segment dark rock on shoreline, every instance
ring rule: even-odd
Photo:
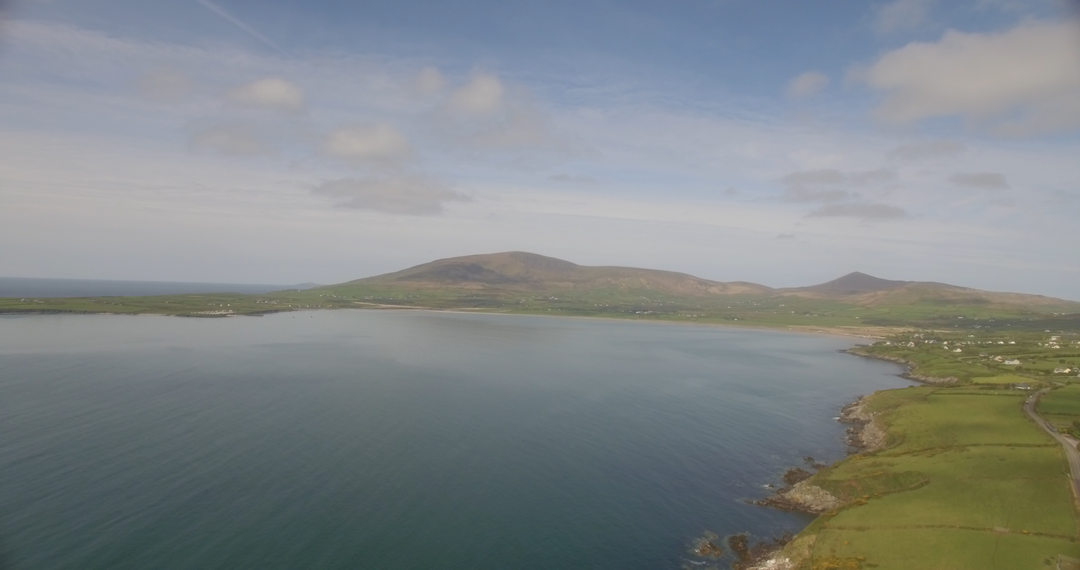
[[[718,539],[718,535],[710,531],[705,531],[704,535],[694,541],[692,549],[693,554],[702,558],[717,559],[721,558],[725,554],[725,550],[714,542]]]
[[[783,476],[783,480],[788,487],[792,487],[798,483],[812,477],[812,473],[797,467],[792,467]]]
[[[781,536],[770,540],[762,541],[752,545],[747,535],[741,534],[728,537],[728,546],[738,559],[731,565],[734,570],[749,570],[756,565],[764,561],[780,550],[794,538],[791,533],[785,533]]]

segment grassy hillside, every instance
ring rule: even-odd
[[[849,567],[882,569],[939,568],[980,570],[1053,567],[1059,555],[1080,557],[1077,516],[1061,448],[1024,416],[1020,407],[1027,393],[999,390],[977,392],[962,388],[921,387],[881,392],[870,399],[867,406],[876,413],[874,421],[887,430],[889,444],[885,450],[858,455],[816,474],[809,482],[831,493],[844,504],[822,516],[788,545],[784,553],[801,562],[800,569]]]
[[[1040,403],[1040,412],[1066,432],[1077,428],[1072,422],[1080,418],[1080,335],[1017,330],[997,331],[983,329],[971,332],[909,331],[851,352],[909,364],[912,375],[940,384],[884,391],[865,399],[862,418],[885,437],[881,448],[855,455],[814,475],[807,483],[834,496],[837,504],[801,533],[782,552],[802,570],[830,568],[944,568],[966,570],[1056,567],[1058,556],[1080,557],[1080,523],[1062,448],[1022,412],[1022,404],[1036,389],[1054,388]]]

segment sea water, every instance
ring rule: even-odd
[[[688,549],[707,530],[723,536],[746,531],[761,539],[801,529],[809,518],[747,504],[807,455],[829,462],[844,456],[844,427],[833,419],[842,405],[873,390],[907,385],[896,366],[839,353],[852,339],[733,328],[543,317],[396,311],[326,311],[215,319],[146,316],[48,315],[0,317],[0,569],[147,569],[679,569],[698,562]]]

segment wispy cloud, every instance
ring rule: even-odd
[[[809,213],[807,217],[847,217],[859,219],[865,221],[880,221],[900,219],[910,216],[904,209],[895,206],[879,203],[859,202],[846,204],[831,204],[825,205]]]
[[[322,142],[320,149],[324,155],[359,164],[388,164],[397,163],[414,155],[414,151],[407,138],[392,125],[384,124],[367,124],[340,128],[329,133]]]
[[[198,152],[206,152],[228,156],[244,158],[267,156],[275,154],[276,150],[267,133],[258,126],[248,122],[237,121],[214,123],[195,127],[189,137],[189,149]]]
[[[312,194],[334,199],[339,207],[372,210],[391,214],[423,216],[440,214],[444,211],[446,202],[468,202],[472,200],[469,196],[453,191],[440,181],[420,176],[400,176],[398,177],[344,178],[323,183],[312,189]]]
[[[196,0],[202,5],[248,34],[284,55],[289,55],[289,53],[277,44],[218,5],[210,0]]]
[[[874,30],[879,34],[884,35],[915,30],[926,22],[932,9],[936,5],[936,0],[894,0],[878,8],[873,24]]]
[[[1005,178],[1002,174],[986,172],[980,173],[958,173],[953,174],[949,179],[953,184],[958,186],[990,190],[1004,190],[1010,187]]]
[[[784,201],[798,203],[832,203],[860,197],[860,194],[850,191],[844,188],[858,188],[873,184],[888,182],[896,179],[896,173],[886,169],[863,171],[845,172],[833,169],[795,172],[786,175],[779,180],[787,189],[781,197]]]
[[[953,157],[966,152],[967,147],[964,143],[953,140],[935,140],[907,143],[896,147],[887,154],[888,159],[913,160],[918,160]]]
[[[188,75],[173,67],[167,66],[159,66],[145,74],[138,80],[138,86],[141,94],[151,100],[161,103],[177,103],[188,99],[194,93],[194,82]]]
[[[568,184],[595,184],[599,181],[591,176],[581,175],[557,174],[547,177],[550,181]]]
[[[816,71],[808,71],[794,78],[789,84],[787,90],[788,96],[794,98],[803,98],[817,93],[827,87],[830,82],[828,76]]]
[[[303,113],[306,108],[304,91],[300,86],[293,82],[280,77],[266,77],[232,89],[227,94],[227,99],[233,103],[245,106],[268,109],[290,113]]]

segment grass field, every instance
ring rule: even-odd
[[[1064,386],[1057,387],[1041,397],[1038,407],[1040,415],[1060,430],[1072,433],[1074,435],[1080,435],[1080,430],[1075,422],[1080,421],[1080,384],[1069,384]]]
[[[993,396],[969,389],[920,387],[879,392],[866,403],[890,437],[887,449],[854,456],[815,475],[810,481],[844,501],[846,505],[821,517],[784,550],[786,554],[802,559],[801,569],[843,567],[844,560],[854,568],[987,570],[992,569],[1044,568],[1059,555],[1080,557],[1080,521],[1074,508],[1067,470],[1060,447],[1028,419],[1020,410],[1027,393],[1004,390]]]

